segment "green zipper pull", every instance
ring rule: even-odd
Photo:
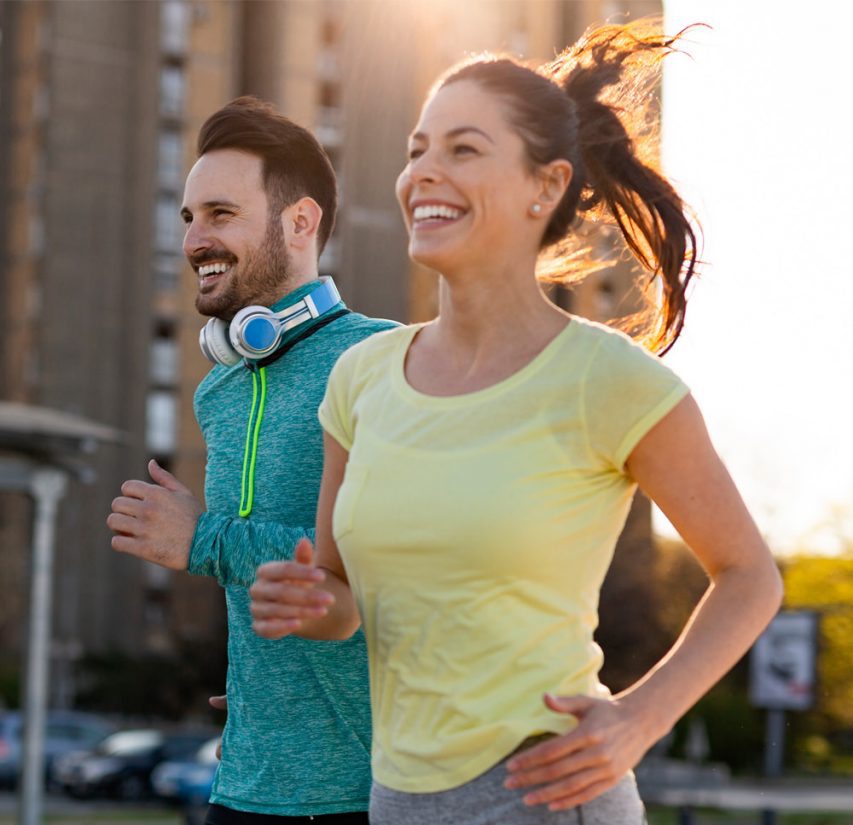
[[[266,368],[262,367],[258,369],[252,369],[253,391],[251,409],[247,429],[241,485],[241,499],[239,513],[240,517],[248,517],[252,510],[254,495],[254,485],[258,443],[266,396]]]

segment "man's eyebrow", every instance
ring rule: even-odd
[[[491,143],[495,142],[487,133],[475,126],[460,126],[449,131],[445,134],[445,138],[453,138],[467,132],[474,132],[481,135]],[[427,138],[426,134],[422,132],[417,132],[410,135],[410,140],[426,140]]]
[[[222,197],[221,199],[208,200],[200,205],[201,210],[209,210],[215,208],[224,206],[233,209],[238,208],[238,204]],[[192,214],[191,210],[186,206],[182,206],[180,213],[183,216]]]

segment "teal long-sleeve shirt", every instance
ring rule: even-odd
[[[198,521],[190,552],[189,572],[216,577],[225,589],[228,615],[228,718],[223,737],[222,759],[213,786],[211,802],[237,810],[288,816],[303,816],[367,810],[370,785],[370,720],[366,652],[362,631],[345,642],[320,642],[291,637],[275,641],[264,640],[252,633],[248,591],[260,563],[290,558],[299,538],[312,538],[322,466],[322,432],[316,415],[330,370],[341,353],[355,343],[395,324],[349,312],[298,343],[266,369],[266,394],[257,445],[252,512],[245,518],[239,517],[247,425],[253,408],[253,374],[243,365],[214,367],[198,387],[194,409],[207,446],[205,493],[207,510]],[[272,308],[278,311],[300,299],[314,284],[296,290]],[[285,341],[299,333],[298,327],[286,334]]]

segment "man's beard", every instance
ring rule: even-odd
[[[230,321],[241,308],[255,304],[269,306],[282,296],[290,271],[290,258],[286,250],[281,223],[272,217],[268,222],[265,236],[259,247],[247,251],[242,260],[234,266],[223,289],[210,295],[199,292],[195,300],[195,307],[200,314]],[[218,253],[211,253],[210,258],[218,257]]]

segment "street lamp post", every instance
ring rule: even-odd
[[[4,402],[0,404],[0,489],[28,493],[34,501],[29,621],[24,701],[24,732],[20,804],[20,825],[40,825],[43,817],[44,783],[44,736],[48,699],[48,682],[51,629],[54,550],[58,509],[72,475],[85,479],[88,469],[68,460],[83,452],[90,452],[98,442],[120,440],[120,433],[81,418],[52,410]]]

